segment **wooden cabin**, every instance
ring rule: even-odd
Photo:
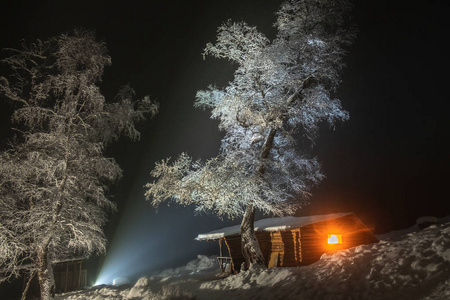
[[[379,242],[369,228],[353,213],[339,213],[337,214],[320,215],[301,217],[289,217],[264,219],[255,222],[255,233],[265,260],[267,267],[291,267],[305,265],[318,261],[323,254],[364,244]],[[196,239],[202,241],[219,241],[220,250],[219,263],[224,273],[228,267],[230,273],[238,273],[244,260],[241,249],[240,224],[203,234],[199,234]]]

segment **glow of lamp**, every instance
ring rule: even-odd
[[[340,234],[328,234],[328,244],[342,244],[342,235]]]

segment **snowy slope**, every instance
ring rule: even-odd
[[[111,287],[99,287],[88,290],[60,295],[56,299],[78,300],[83,299],[174,299],[305,299],[450,299],[450,219],[442,219],[438,224],[420,231],[415,228],[380,236],[381,241],[376,244],[360,246],[328,255],[323,255],[319,261],[307,267],[269,269],[255,268],[227,278],[219,278],[214,275],[219,270],[214,259],[201,256],[184,267],[168,270],[148,278],[142,278],[132,287],[115,288]]]

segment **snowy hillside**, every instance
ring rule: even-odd
[[[59,295],[56,299],[63,300],[96,299],[187,299],[282,299],[450,299],[450,218],[445,218],[438,223],[423,230],[419,230],[415,227],[409,229],[380,236],[380,243],[360,246],[328,255],[323,255],[320,261],[306,267],[266,269],[255,268],[227,278],[219,278],[215,276],[219,269],[214,258],[199,255],[197,259],[183,267],[167,270],[157,275],[147,278],[141,278],[133,287],[95,287],[87,290]]]

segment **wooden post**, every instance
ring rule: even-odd
[[[79,266],[78,280],[78,284],[77,289],[80,289],[81,287],[81,279],[82,265],[82,261],[80,261]]]
[[[68,275],[68,273],[69,263],[66,263],[66,268],[64,287],[64,292],[67,292]]]
[[[219,249],[220,247],[219,256],[219,260],[218,258],[220,266],[220,267],[223,273],[224,270],[223,257],[222,239],[219,239]]]
[[[73,262],[73,277],[72,286],[72,290],[75,290],[76,280],[76,267],[77,263],[75,262]]]

